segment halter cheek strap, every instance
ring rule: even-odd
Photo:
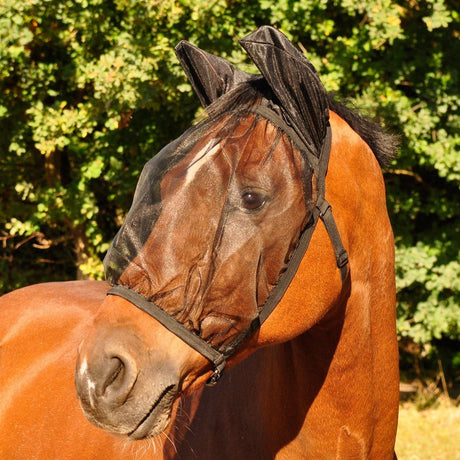
[[[220,377],[226,364],[228,357],[234,354],[241,345],[247,339],[260,327],[273,311],[278,304],[291,283],[306,252],[318,220],[322,219],[333,247],[337,265],[341,274],[342,284],[346,279],[348,272],[348,255],[343,246],[332,212],[331,206],[325,199],[325,181],[331,145],[331,129],[328,124],[319,162],[317,157],[313,157],[302,147],[302,143],[296,134],[284,120],[281,116],[269,108],[262,105],[250,110],[269,120],[284,132],[301,152],[310,159],[317,178],[317,200],[310,219],[290,257],[288,264],[258,315],[250,324],[248,328],[237,336],[232,342],[221,350],[217,350],[196,334],[185,328],[183,324],[178,321],[154,303],[149,301],[141,295],[125,286],[115,285],[106,294],[119,296],[127,300],[157,320],[165,327],[209,360],[213,367],[213,373],[206,384],[211,385],[216,384]]]
[[[347,274],[348,255],[344,247],[334,219],[332,213],[332,208],[325,198],[325,182],[329,161],[332,137],[331,128],[328,122],[321,152],[319,158],[309,152],[304,143],[299,137],[296,131],[284,118],[281,113],[278,113],[276,106],[270,105],[269,101],[265,100],[258,105],[251,108],[250,111],[259,115],[268,120],[285,133],[294,145],[312,166],[317,180],[317,200],[310,220],[311,225],[306,228],[303,233],[298,244],[303,249],[299,252],[300,260],[294,261],[295,253],[290,258],[287,270],[292,266],[295,271],[289,278],[289,284],[292,279],[306,251],[314,229],[319,218],[323,221],[333,247],[337,266],[340,269],[342,282],[345,281]],[[284,288],[283,293],[287,289],[288,285]],[[276,289],[280,283],[278,282]]]

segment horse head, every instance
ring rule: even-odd
[[[326,93],[312,65],[280,32],[266,26],[240,42],[262,74],[252,75],[236,70],[230,63],[183,42],[177,47],[177,54],[191,83],[209,115],[154,156],[145,166],[138,183],[131,208],[105,259],[106,279],[160,310],[199,341],[226,358],[231,365],[260,347],[289,340],[307,330],[331,309],[344,288],[331,254],[312,265],[311,280],[302,279],[303,297],[309,299],[308,290],[318,276],[328,280],[327,290],[316,291],[317,301],[309,312],[290,308],[288,301],[280,303],[271,317],[258,329],[260,315],[299,245],[299,240],[312,224],[318,199],[324,192],[319,185],[326,170],[321,161],[328,135],[329,113]],[[94,320],[93,331],[80,346],[76,374],[76,386],[81,405],[90,421],[110,432],[133,439],[141,439],[159,434],[168,426],[174,401],[181,395],[203,384],[213,371],[208,358],[176,334],[121,295],[108,295]]]

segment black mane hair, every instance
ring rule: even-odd
[[[399,140],[398,136],[387,132],[380,124],[362,115],[356,110],[349,107],[341,102],[337,101],[333,93],[328,93],[328,98],[329,108],[347,122],[354,131],[359,134],[362,139],[369,145],[380,165],[382,169],[386,168],[396,155],[399,145]]]
[[[399,145],[399,140],[398,136],[388,133],[380,124],[365,117],[356,110],[349,107],[341,102],[337,101],[333,93],[328,93],[327,97],[329,108],[346,121],[355,132],[369,145],[382,169],[386,168],[395,156]],[[276,102],[276,98],[266,82],[261,76],[254,76],[254,79],[239,85],[219,98],[212,104],[206,108],[206,118],[209,120],[214,120],[221,117],[225,113],[232,113],[234,122],[247,111],[247,106],[257,104],[264,97]]]

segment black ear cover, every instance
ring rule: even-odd
[[[312,63],[278,30],[269,26],[263,26],[253,33],[241,40],[240,43],[256,65],[274,93],[287,116],[290,123],[311,152],[319,157],[329,120],[327,94]]]
[[[204,107],[209,105],[238,84],[255,78],[255,76],[239,70],[226,60],[206,52],[186,41],[181,41],[175,48],[176,54],[191,84]]]

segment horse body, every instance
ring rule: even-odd
[[[300,106],[306,125],[311,121],[312,133],[299,143],[314,150],[321,147],[325,126],[330,123],[332,135],[325,199],[332,205],[340,237],[350,257],[347,277],[337,269],[337,254],[327,224],[317,223],[302,261],[285,294],[259,330],[244,336],[244,342],[227,357],[227,370],[215,388],[202,388],[212,372],[207,356],[121,295],[106,295],[109,285],[101,282],[53,283],[26,288],[4,296],[0,301],[0,457],[88,458],[227,459],[393,459],[398,406],[398,358],[395,324],[395,293],[393,236],[386,208],[383,178],[376,156],[367,143],[337,113]],[[176,141],[148,165],[141,178],[131,210],[107,257],[106,272],[113,283],[132,289],[217,350],[224,350],[249,329],[272,292],[314,205],[318,169],[308,170],[309,159],[302,156],[285,132],[251,105],[269,92],[264,85],[233,119],[221,114],[188,135],[191,141]],[[326,106],[320,83],[315,76],[290,78],[297,71],[311,73],[310,63],[304,62],[276,32],[265,29],[263,39],[246,44],[255,59],[251,45],[266,47],[274,32],[277,49],[292,67],[278,65],[287,85],[301,85],[292,91]],[[253,77],[237,73],[230,65],[207,54],[203,60],[220,71],[205,74],[229,77],[199,84],[202,101],[221,96],[216,83],[249,80],[236,94],[237,98],[254,86]],[[188,210],[199,209],[200,219],[190,220]],[[193,66],[204,57],[199,52],[188,72],[193,76]],[[352,126],[360,124],[343,113]],[[298,122],[296,113],[286,126]]]
[[[32,286],[15,291],[0,298],[0,458],[48,459],[53,458],[115,458],[119,451],[120,441],[87,423],[82,415],[74,389],[74,371],[78,345],[88,329],[95,311],[104,298],[108,285],[103,282],[67,282],[63,283],[50,283]]]
[[[397,354],[394,325],[394,287],[391,257],[374,258],[371,254],[391,254],[393,250],[391,233],[382,192],[383,184],[379,167],[366,143],[348,129],[339,117],[331,115],[334,136],[327,182],[328,197],[334,204],[337,222],[350,253],[352,270],[348,287],[343,291],[327,234],[322,225],[318,227],[296,277],[277,308],[239,361],[256,348],[263,347],[228,371],[216,387],[200,389],[182,398],[162,447],[147,442],[135,447],[94,427],[83,416],[74,391],[74,372],[78,343],[91,332],[92,322],[109,286],[101,282],[54,283],[28,287],[5,296],[0,300],[1,358],[2,370],[0,384],[0,456],[35,458],[129,458],[143,452],[146,458],[237,458],[392,458],[397,416]],[[155,335],[154,320],[143,318],[148,334]],[[354,184],[348,182],[346,194],[342,188],[342,175],[355,178]],[[353,226],[358,213],[363,224]],[[132,313],[123,305],[124,314],[128,319]]]

